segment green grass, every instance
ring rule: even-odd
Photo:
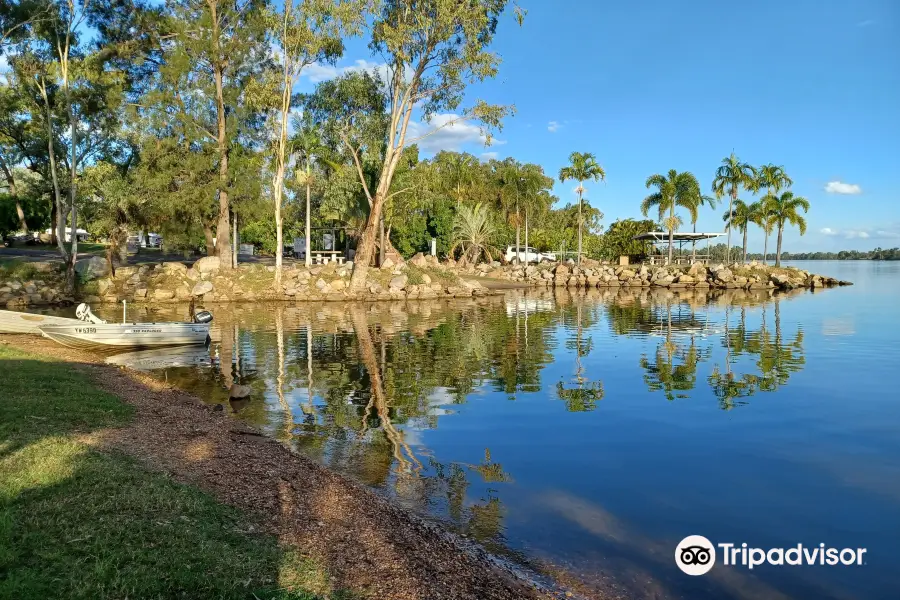
[[[0,281],[4,280],[17,279],[23,281],[30,280],[40,276],[40,272],[29,262],[16,259],[9,259],[0,261]]]
[[[0,367],[4,371],[3,394],[0,403],[0,599],[207,598],[313,599],[329,590],[327,573],[289,549],[280,548],[273,537],[250,532],[252,520],[195,488],[176,483],[168,477],[145,470],[127,456],[115,453],[102,453],[79,441],[77,434],[128,423],[132,410],[117,398],[94,387],[86,376],[70,366],[0,346]]]

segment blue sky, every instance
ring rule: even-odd
[[[516,105],[517,115],[506,120],[497,145],[485,149],[476,129],[464,124],[432,137],[428,150],[451,149],[541,164],[549,175],[556,175],[572,151],[593,152],[608,173],[606,183],[587,184],[589,201],[604,212],[606,225],[617,218],[638,217],[648,175],[673,169],[693,171],[707,190],[720,160],[734,150],[740,158],[755,165],[771,162],[783,165],[794,180],[794,192],[811,200],[807,234],[801,238],[795,229],[785,233],[785,250],[892,247],[900,245],[900,199],[895,178],[900,162],[900,3],[895,0],[761,0],[739,3],[706,0],[605,3],[569,0],[522,0],[528,14],[522,29],[510,17],[501,22],[493,48],[504,58],[498,78],[471,89],[467,98]],[[351,41],[337,68],[378,63],[362,40]],[[722,231],[721,209],[702,211],[697,230]],[[574,200],[573,184],[556,184],[555,191],[563,201]],[[306,73],[306,85],[334,73],[335,69],[323,68]],[[761,252],[762,234],[755,227],[750,236],[751,248]]]

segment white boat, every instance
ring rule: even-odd
[[[43,335],[66,346],[79,349],[114,348],[147,348],[186,345],[204,345],[208,339],[210,323],[212,315],[205,311],[195,314],[195,322],[185,323],[131,323],[109,324],[93,315],[87,305],[80,304],[75,314],[79,317],[76,324],[50,325],[42,325],[39,329]]]
[[[75,325],[83,323],[80,320],[76,319],[47,315],[27,313],[12,311],[0,310],[0,333],[29,334],[41,334],[40,327],[46,325]]]

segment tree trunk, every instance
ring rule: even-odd
[[[384,264],[386,251],[385,246],[386,246],[385,239],[385,230],[384,215],[379,219],[379,248],[378,263],[377,263],[379,267]]]
[[[70,170],[69,203],[71,210],[71,242],[66,279],[67,291],[72,292],[75,286],[75,263],[77,259],[78,242],[77,227],[77,209],[76,205],[77,191],[76,187],[77,183],[77,132],[68,79],[67,77],[65,81],[67,110],[70,127],[70,139],[71,147]]]
[[[212,35],[216,54],[213,66],[213,70],[216,92],[217,126],[217,147],[219,155],[219,179],[217,188],[219,204],[218,224],[216,230],[216,253],[220,258],[220,265],[224,268],[231,268],[230,261],[226,264],[226,257],[230,256],[231,245],[229,232],[230,228],[230,207],[228,190],[229,180],[229,153],[226,126],[226,115],[224,103],[223,76],[224,67],[223,59],[220,55],[218,21],[215,3],[211,3],[211,16],[214,24]]]
[[[776,262],[774,266],[779,267],[781,266],[780,262],[782,249],[782,243],[783,223],[779,223],[778,226],[777,247],[776,252]]]
[[[579,193],[578,216],[578,247],[577,264],[580,265],[581,263],[582,251],[582,230],[583,226],[582,219],[582,193],[581,186],[579,186]]]
[[[65,216],[66,212],[64,208],[58,178],[58,172],[53,141],[52,114],[45,86],[42,80],[39,88],[45,105],[47,126],[48,142],[48,153],[50,165],[51,177],[54,191],[56,212],[56,230],[55,232],[56,244],[64,261],[69,261],[68,253],[64,244],[65,236],[64,232],[65,224]]]
[[[28,228],[20,201],[18,196],[16,183],[12,173],[3,157],[0,155],[0,168],[3,172],[6,179],[10,195],[14,199],[17,218],[19,222],[19,226],[23,232],[28,233]]]
[[[675,200],[672,197],[672,203],[670,207],[669,241],[668,256],[668,260],[667,264],[672,264],[673,260],[674,232],[675,219],[674,210],[674,204]]]
[[[736,198],[736,189],[729,196],[729,208],[728,212],[729,218],[729,223],[727,232],[726,253],[726,259],[725,264],[730,264],[730,260],[731,246],[730,242],[732,229],[733,209],[733,202]]]
[[[692,255],[691,264],[694,264],[696,261],[696,239],[695,239],[693,240],[692,241]],[[693,233],[696,233],[696,221],[692,221],[692,229]]]
[[[526,259],[526,264],[529,260],[528,250],[529,246],[529,222],[528,211],[526,207],[525,216],[525,237]]]
[[[204,221],[203,226],[205,241],[206,251],[208,256],[213,256],[216,254],[216,250],[212,228],[210,224]]]
[[[767,231],[766,230],[764,237],[764,248],[763,259],[763,263],[767,265],[767,245],[769,232]]]
[[[520,237],[521,229],[519,221],[520,217],[518,205],[518,200],[517,198],[516,207],[516,257],[517,263],[521,264],[522,260],[521,252]],[[526,259],[527,261],[527,254]]]
[[[747,259],[748,233],[748,226],[745,224],[743,232],[743,238],[742,259],[742,263],[746,265]]]
[[[238,230],[238,217],[237,213],[232,213],[232,222],[233,226],[232,237],[233,244],[232,245],[232,264],[235,269],[238,265],[238,247],[239,243]]]
[[[305,235],[305,265],[309,268],[311,264],[311,190],[310,182],[309,178],[310,174],[310,166],[307,161],[306,195]]]

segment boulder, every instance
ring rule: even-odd
[[[425,285],[430,285],[432,282],[432,278],[426,273],[422,275],[422,280]]]
[[[393,277],[390,281],[389,287],[391,291],[397,291],[402,290],[407,286],[408,276],[404,274],[400,274]]]
[[[160,265],[163,271],[170,274],[185,274],[188,270],[187,266],[180,262],[165,262]]]
[[[76,261],[75,270],[77,274],[82,281],[88,281],[105,276],[109,273],[109,265],[105,259],[97,256],[87,258]]]
[[[347,286],[346,282],[342,279],[338,279],[333,281],[329,284],[329,290],[337,292],[343,291]]]
[[[193,266],[193,269],[202,274],[205,273],[211,273],[219,270],[221,266],[219,257],[215,256],[207,256],[196,261]]]
[[[617,273],[618,277],[620,281],[624,281],[629,280],[635,277],[636,273],[629,269],[623,269]]]
[[[716,269],[713,274],[716,281],[722,283],[729,283],[733,281],[734,276],[731,270],[727,268],[723,267],[722,268]]]
[[[381,269],[393,269],[396,263],[390,258],[388,256],[383,262],[381,265]]]
[[[320,278],[316,280],[315,286],[319,291],[323,291],[324,290],[328,287],[328,284],[324,279]]]
[[[191,297],[191,291],[186,285],[181,285],[176,288],[175,293],[175,297],[180,300],[185,300]]]
[[[153,294],[153,298],[157,300],[167,300],[172,298],[175,296],[175,292],[171,290],[167,289],[156,289]]]
[[[570,271],[568,267],[564,264],[560,264],[555,267],[554,272],[558,277],[560,276],[567,277]]]
[[[213,290],[213,286],[212,282],[208,281],[201,281],[196,283],[193,287],[191,291],[191,296],[201,296],[207,294]]]
[[[409,263],[421,268],[427,267],[428,262],[424,255],[420,252],[414,255],[409,261]]]
[[[136,299],[138,298],[142,299],[146,297],[148,293],[148,289],[146,288],[139,288],[134,291],[134,296]]]
[[[705,279],[707,274],[707,270],[706,266],[700,263],[695,263],[688,269],[688,275],[696,279]]]
[[[688,274],[682,274],[676,279],[677,283],[684,284],[692,284],[696,282],[695,278]]]

